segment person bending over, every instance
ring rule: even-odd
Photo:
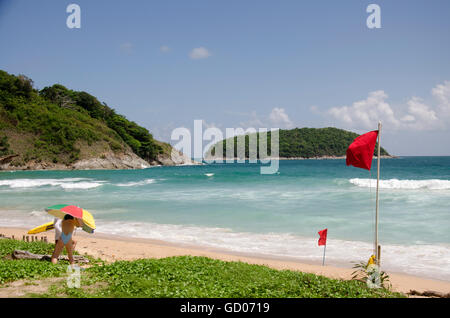
[[[74,244],[72,238],[75,227],[79,226],[79,222],[70,215],[66,214],[63,219],[61,223],[61,232],[60,239],[57,240],[54,251],[51,258],[51,262],[55,265],[58,261],[58,258],[65,246],[67,252],[70,264],[72,265],[74,264],[73,255]],[[56,225],[55,228],[56,230]]]
[[[53,224],[54,222],[55,238],[55,246],[61,238],[61,234],[62,230],[61,225],[63,220],[60,219],[55,217]],[[77,241],[74,238],[74,237],[76,233],[76,227],[72,236],[73,247],[72,250],[75,250],[76,245]]]

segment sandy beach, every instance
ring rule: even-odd
[[[262,265],[281,270],[287,269],[322,275],[327,277],[346,280],[351,278],[352,268],[333,267],[329,265],[323,266],[319,264],[310,264],[288,259],[278,259],[274,258],[240,254],[222,250],[223,251],[194,246],[175,245],[167,242],[147,239],[133,238],[109,235],[98,233],[90,235],[79,230],[75,237],[78,242],[76,249],[80,254],[87,254],[107,261],[126,260],[133,260],[143,258],[161,258],[173,256],[189,255],[196,256],[203,256],[226,261],[239,261],[254,264]],[[445,293],[450,293],[450,282],[433,280],[397,273],[388,272],[393,290],[404,293],[414,290],[421,292],[429,290]],[[14,237],[21,240],[28,230],[24,228],[9,228],[1,227],[0,232],[8,237]],[[39,234],[36,237],[46,236],[50,242],[54,240],[54,234],[52,230],[48,232]]]

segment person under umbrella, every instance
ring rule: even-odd
[[[55,232],[55,245],[57,244],[60,239],[61,241],[62,223],[62,219],[55,217],[53,223],[54,228]],[[74,251],[77,243],[75,239],[73,237],[76,233],[76,227],[72,236],[73,248]]]
[[[76,227],[81,227],[80,221],[69,214],[66,214],[63,219],[61,223],[61,235],[55,246],[55,248],[50,261],[54,264],[58,263],[58,258],[65,246],[68,256],[70,265],[74,264],[73,254],[74,246],[72,238],[73,232]]]

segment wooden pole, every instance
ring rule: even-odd
[[[380,154],[381,128],[382,126],[381,121],[378,124],[378,142],[377,163],[377,179],[376,200],[376,206],[375,227],[375,239],[374,250],[375,248],[376,262],[378,266],[379,264],[379,260],[378,239],[378,222],[379,216],[378,218],[379,212],[379,190],[380,168]]]
[[[378,245],[378,264],[380,267],[381,263],[381,247],[382,246]]]
[[[324,246],[323,262],[322,266],[323,265],[324,267],[325,258],[326,244]]]

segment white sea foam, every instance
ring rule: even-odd
[[[380,188],[389,189],[418,189],[441,190],[446,190],[450,189],[450,180],[431,179],[423,180],[407,180],[390,179],[386,180],[380,180]],[[355,178],[348,181],[356,186],[363,187],[369,187],[376,188],[376,179],[367,179]]]
[[[214,176],[214,173],[205,173],[205,176],[210,177]]]
[[[95,188],[101,186],[105,181],[94,181],[90,179],[82,178],[65,178],[63,179],[20,179],[0,180],[0,186],[7,186],[12,189],[19,188],[31,188],[47,186],[60,187],[64,189],[86,189]]]
[[[157,181],[154,179],[146,179],[141,181],[135,182],[120,183],[116,184],[116,186],[125,187],[139,186],[144,185],[155,183]]]
[[[76,183],[63,183],[59,185],[64,189],[87,189],[96,188],[102,185],[104,183],[102,182],[80,182]]]
[[[321,262],[323,249],[317,246],[317,238],[308,238],[290,234],[274,233],[266,234],[235,232],[229,229],[193,226],[148,223],[98,222],[97,232],[133,237],[147,238],[185,244],[190,244],[232,251],[242,253],[247,253],[273,257],[290,258],[306,261]],[[383,267],[386,271],[400,272],[437,279],[450,280],[450,248],[449,244],[423,245],[392,245],[387,244],[382,245]],[[329,238],[327,242],[326,263],[330,265],[347,266],[352,266],[352,262],[366,261],[373,252],[371,243],[356,241],[348,241]]]

